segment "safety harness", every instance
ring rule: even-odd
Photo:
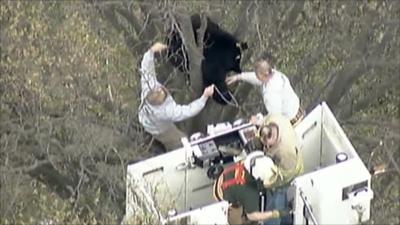
[[[224,200],[223,199],[223,191],[234,185],[242,185],[246,184],[245,173],[245,168],[243,162],[239,162],[232,165],[224,169],[224,170],[214,184],[213,191],[214,198],[218,201]],[[233,177],[229,179],[225,179],[229,173],[230,174],[231,174],[234,173]]]
[[[234,185],[242,185],[246,184],[245,173],[245,168],[243,162],[239,162],[225,169],[222,175],[224,176],[224,180],[221,186],[223,191],[230,187]],[[234,177],[226,180],[225,177],[227,175],[233,172],[234,172]]]

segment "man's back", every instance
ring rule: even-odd
[[[277,70],[272,69],[273,75],[266,85],[265,83],[262,87],[263,100],[266,107],[269,113],[279,113],[290,119],[294,118],[300,106],[300,102],[298,97],[294,91],[292,87],[288,78],[284,74]]]
[[[270,156],[278,167],[282,176],[282,180],[276,185],[282,185],[288,182],[298,175],[303,171],[303,164],[299,140],[292,125],[289,120],[285,117],[281,115],[277,114],[269,114],[264,120],[263,124],[276,124],[278,127],[278,139],[277,143],[267,150],[266,154]]]

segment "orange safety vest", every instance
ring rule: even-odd
[[[225,190],[230,187],[234,185],[242,185],[246,184],[245,173],[245,168],[243,162],[238,162],[240,163],[235,163],[235,164],[230,166],[225,169],[222,174],[224,177],[222,185],[221,184],[222,190]],[[234,170],[234,177],[227,180],[225,180],[225,175],[232,173]]]

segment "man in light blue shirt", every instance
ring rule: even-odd
[[[174,123],[180,121],[187,119],[196,115],[203,109],[209,97],[213,95],[214,91],[214,85],[211,85],[205,89],[201,97],[186,105],[178,105],[164,86],[157,81],[154,62],[154,53],[163,51],[168,47],[164,44],[157,42],[144,54],[141,64],[140,72],[141,74],[141,105],[139,109],[139,120],[143,127],[148,132],[165,146],[167,150],[172,150],[181,147],[181,138],[187,135],[178,129]]]

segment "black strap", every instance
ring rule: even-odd
[[[308,219],[306,206],[304,204],[303,209],[303,216],[305,220],[305,224],[308,225],[309,225],[309,219]]]
[[[267,198],[266,197],[266,192],[264,191],[260,191],[259,194],[259,210],[260,212],[264,212],[266,209]]]

